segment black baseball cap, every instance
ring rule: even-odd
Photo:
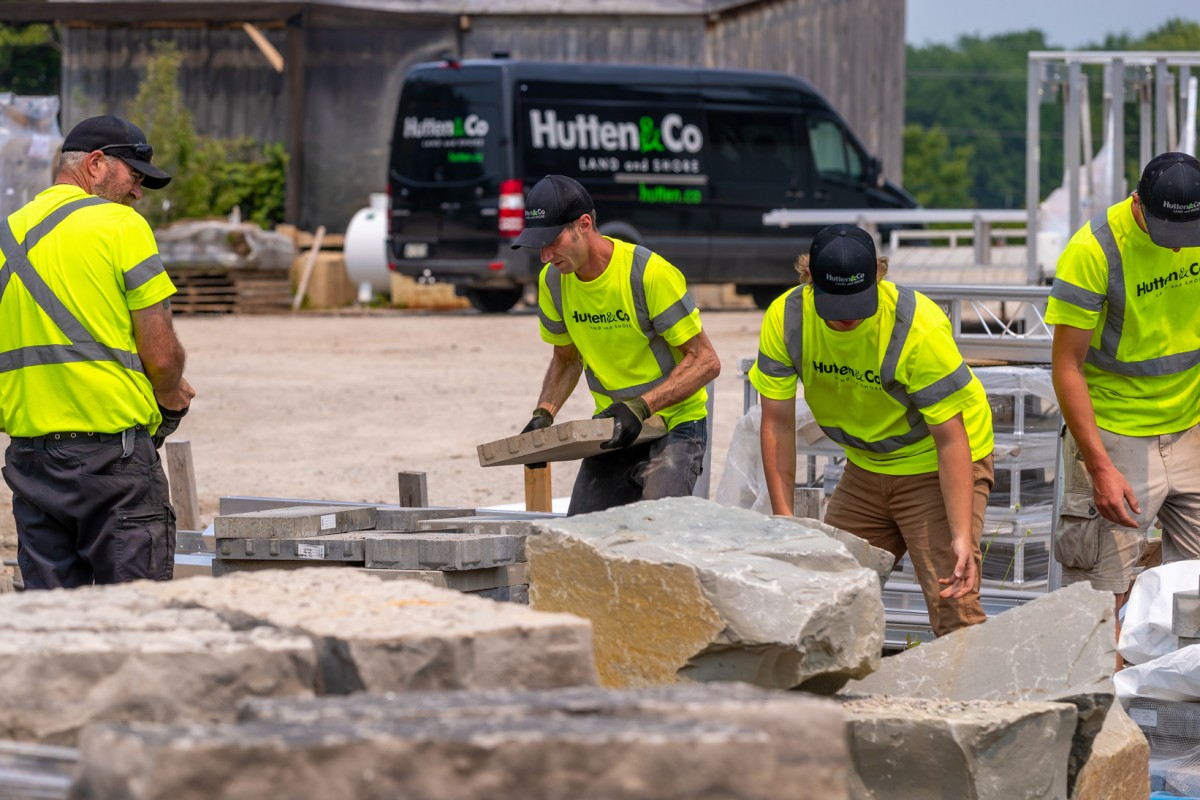
[[[562,175],[547,175],[536,183],[530,191],[525,204],[525,227],[511,248],[527,247],[540,250],[554,242],[565,226],[585,214],[593,213],[594,205],[591,197],[584,187],[573,179]]]
[[[1200,161],[1187,153],[1169,152],[1157,156],[1147,164],[1136,188],[1150,238],[1158,246],[1166,248],[1200,247]]]
[[[823,229],[813,238],[809,253],[809,270],[812,277],[816,312],[823,319],[836,321],[866,319],[874,315],[878,307],[878,293],[876,289],[877,259],[874,241],[866,231],[854,225],[838,224]]]
[[[145,177],[141,184],[148,189],[162,189],[170,182],[171,176],[151,164],[153,149],[148,143],[144,132],[134,124],[113,115],[105,115],[86,119],[77,124],[67,135],[62,147],[62,152],[90,152],[98,150],[120,159]]]

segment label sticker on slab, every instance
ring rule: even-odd
[[[320,530],[328,530],[336,527],[336,514],[329,514],[320,516]]]
[[[323,559],[325,554],[325,549],[323,545],[318,545],[303,543],[296,544],[296,554],[297,558],[308,559]]]

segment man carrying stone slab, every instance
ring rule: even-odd
[[[638,501],[690,495],[702,470],[707,441],[705,385],[718,376],[721,367],[681,273],[657,253],[599,234],[593,200],[581,184],[564,175],[547,175],[531,189],[526,203],[525,228],[512,247],[536,248],[544,265],[538,282],[540,337],[555,347],[534,413],[524,432],[548,427],[584,373],[596,403],[597,416],[614,419],[614,436],[600,447],[611,452],[582,459],[567,514],[589,513]],[[633,446],[645,419],[658,413],[668,428],[665,438]]]
[[[1113,592],[1118,612],[1126,600],[1147,533],[1156,516],[1163,524],[1163,562],[1200,558],[1200,328],[1195,323],[1200,296],[1200,160],[1182,153],[1165,153],[1148,162],[1133,195],[1101,212],[1076,232],[1060,257],[1045,319],[1055,325],[1052,360],[1053,381],[1068,432],[1063,443],[1063,501],[1055,538],[1055,558],[1062,564],[1064,584],[1086,580],[1097,590]]]
[[[887,259],[877,258],[873,238],[859,227],[838,224],[818,232],[807,255],[797,259],[802,284],[776,299],[765,314],[757,360],[748,377],[762,397],[761,450],[773,514],[793,515],[796,456],[795,401],[798,382],[818,424],[847,454],[846,470],[830,501],[824,520],[900,557],[909,553],[927,605],[932,629],[938,636],[985,620],[978,591],[982,559],[979,545],[988,498],[994,482],[992,417],[986,394],[957,349],[947,316],[926,296],[886,281]]]

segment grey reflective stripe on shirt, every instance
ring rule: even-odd
[[[165,271],[159,254],[155,254],[127,271],[123,275],[126,292],[131,292],[144,285],[152,279]]]
[[[99,361],[113,361],[132,371],[143,372],[142,362],[136,353],[108,346],[97,341],[53,292],[29,261],[28,251],[74,211],[109,201],[94,197],[87,197],[67,204],[54,211],[30,230],[22,244],[18,243],[7,221],[0,225],[0,252],[5,256],[5,266],[0,272],[0,299],[8,286],[12,275],[18,276],[33,299],[69,340],[70,344],[59,344],[28,346],[0,353],[0,373],[29,366]]]
[[[1107,210],[1088,221],[1092,232],[1105,256],[1108,269],[1108,288],[1104,299],[1107,303],[1107,313],[1098,348],[1090,347],[1085,361],[1106,372],[1127,377],[1153,377],[1179,373],[1200,365],[1200,349],[1186,352],[1132,361],[1120,361],[1117,357],[1123,331],[1126,308],[1126,289],[1122,255],[1107,217]]]
[[[650,317],[645,290],[644,277],[651,251],[640,245],[634,246],[630,279],[635,318],[642,333],[647,337],[649,346],[661,373],[659,377],[638,385],[612,388],[604,386],[589,365],[584,368],[588,386],[591,391],[617,401],[638,397],[666,380],[676,364],[669,343],[660,335],[695,311],[695,305],[689,293],[654,317]],[[567,333],[564,316],[561,287],[561,273],[551,267],[546,276],[546,283],[555,309],[561,321],[550,320],[539,308],[539,319],[548,332],[561,335]]]
[[[881,367],[881,387],[906,409],[905,418],[910,430],[902,434],[875,441],[869,441],[853,435],[838,427],[819,425],[829,438],[840,445],[877,453],[890,453],[917,442],[931,435],[917,404],[930,397],[941,399],[961,387],[948,391],[962,380],[961,372],[967,373],[963,387],[971,378],[964,362],[955,372],[917,393],[910,394],[896,379],[896,369],[905,343],[912,328],[916,305],[916,293],[909,288],[897,286],[896,318]],[[785,346],[793,362],[795,374],[802,375],[803,288],[792,293],[785,302],[784,317]],[[762,371],[764,355],[759,353],[759,364]]]

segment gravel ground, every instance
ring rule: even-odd
[[[476,445],[521,432],[536,401],[551,350],[538,336],[536,317],[529,310],[500,315],[483,315],[473,312],[370,311],[361,313],[176,317],[176,328],[189,354],[187,376],[199,394],[173,440],[191,440],[202,522],[212,522],[221,496],[244,495],[396,503],[396,472],[425,471],[430,504],[476,506],[524,502],[522,467],[480,468]],[[756,353],[761,311],[708,309],[703,312],[704,326],[721,359],[722,373],[716,384],[711,488],[716,491],[735,422],[743,409],[743,381],[736,362]],[[8,488],[0,484],[0,556],[13,558],[15,538]],[[559,421],[590,417],[591,398],[582,382],[559,416]],[[569,496],[577,466],[563,461],[551,466],[554,496]]]

